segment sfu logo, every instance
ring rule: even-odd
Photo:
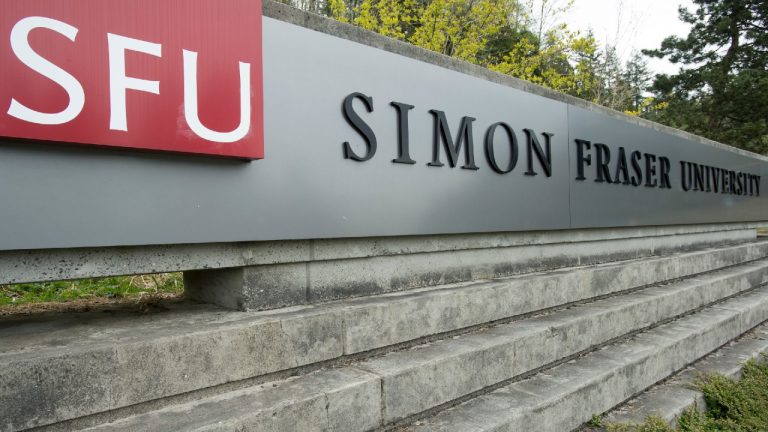
[[[0,136],[44,141],[211,155],[247,159],[263,159],[263,108],[261,44],[261,0],[4,0],[0,7]]]

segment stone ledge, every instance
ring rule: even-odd
[[[536,243],[516,246],[376,256],[371,257],[245,267],[229,269],[192,271],[185,274],[185,289],[190,298],[238,310],[263,310],[295,305],[310,304],[340,299],[381,294],[437,285],[488,279],[575,266],[635,259],[661,254],[666,254],[714,245],[727,244],[755,240],[754,229],[743,229],[662,236],[597,239],[558,243]]]
[[[87,248],[21,251],[0,251],[0,284],[49,281],[107,276],[224,268],[358,258],[449,251],[596,241],[628,238],[672,236],[723,232],[738,235],[734,240],[755,238],[754,230],[759,227],[768,226],[767,222],[711,224],[548,231],[462,234],[448,235],[282,241],[99,248]]]

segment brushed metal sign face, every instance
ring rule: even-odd
[[[0,250],[371,236],[561,229],[584,227],[761,220],[766,218],[766,198],[680,192],[676,158],[765,175],[766,162],[673,137],[485,80],[265,17],[263,23],[265,159],[248,163],[224,159],[8,142],[0,146]],[[648,148],[673,160],[669,180],[678,189],[664,190],[574,180],[574,138],[616,146]],[[354,126],[353,117],[369,128],[369,136]],[[401,153],[404,137],[408,144],[408,164]],[[465,158],[472,136],[473,164]],[[487,143],[490,130],[493,162],[489,160]],[[371,156],[371,133],[375,137],[376,151]],[[356,161],[351,155],[372,157]]]
[[[620,183],[595,182],[597,168],[593,165],[585,168],[585,181],[571,181],[570,207],[572,227],[577,228],[721,222],[768,220],[768,199],[763,195],[767,192],[760,187],[760,196],[754,195],[757,191],[753,180],[751,196],[747,183],[743,195],[735,194],[718,184],[723,172],[707,170],[702,190],[684,190],[682,162],[693,163],[703,167],[721,168],[730,171],[749,173],[760,176],[763,184],[768,173],[768,162],[699,143],[613,118],[581,108],[570,106],[569,111],[569,131],[572,142],[570,146],[571,170],[574,180],[578,173],[577,145],[572,141],[576,139],[588,140],[593,143],[604,143],[609,149],[612,157],[608,164],[610,174],[615,177],[619,150],[622,146],[628,159],[633,151],[642,152],[641,171],[644,175],[647,154],[656,156],[656,161],[650,164],[658,168],[658,158],[662,156],[669,160],[669,188],[661,188],[658,172],[656,176],[657,186],[647,187],[644,179],[638,187]]]

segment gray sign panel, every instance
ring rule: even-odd
[[[269,18],[264,18],[265,159],[249,163],[208,158],[16,143],[0,144],[0,250],[317,238],[558,229],[586,227],[758,220],[768,215],[765,198],[679,191],[679,159],[766,175],[766,162],[671,136],[519,90]],[[574,180],[574,138],[658,153],[672,159],[671,181],[676,189],[664,190]],[[471,116],[476,170],[464,169],[467,142],[459,151],[455,168],[450,166],[445,145],[439,141],[442,167],[432,166],[436,114],[429,110],[443,111],[453,141],[459,141],[462,118]],[[509,174],[495,173],[487,159],[484,142],[488,127],[504,121],[517,138],[517,164]],[[362,135],[345,120],[341,102],[354,91],[372,98],[372,112],[368,112],[362,99],[356,98],[351,105],[377,136],[377,152],[368,161],[345,160],[342,142],[350,142],[350,151],[362,155],[368,150]],[[398,156],[398,112],[390,102],[408,103],[410,156],[415,164],[392,163]],[[495,160],[505,169],[510,159],[510,139],[504,126],[495,127]],[[551,177],[543,167],[546,134],[551,134]],[[536,137],[541,152],[533,146],[528,146],[528,135]]]
[[[577,138],[591,142],[592,165],[585,167],[585,181],[572,180],[570,188],[571,222],[574,228],[746,221],[768,220],[768,202],[761,187],[761,196],[723,193],[724,188],[719,184],[724,172],[711,168],[719,168],[758,175],[763,182],[768,174],[768,163],[752,157],[706,145],[637,125],[581,108],[569,106],[570,155],[572,179],[578,176]],[[643,154],[639,159],[640,173],[645,175],[646,159],[650,159],[651,168],[656,168],[656,187],[646,186],[646,178],[637,186],[615,181],[619,152],[623,146],[628,163],[628,173],[632,177],[631,155],[634,150]],[[595,143],[603,143],[608,147],[611,157],[607,164],[613,183],[595,181],[597,174]],[[698,190],[686,179],[687,191],[683,190],[681,161],[695,163],[704,176],[704,190]],[[666,157],[669,161],[669,188],[662,188],[659,173],[659,157]],[[687,163],[684,170],[687,176],[690,167]],[[749,192],[749,184],[744,184],[745,189]],[[647,158],[646,154],[657,156]]]

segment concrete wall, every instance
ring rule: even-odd
[[[383,293],[436,285],[501,277],[515,274],[645,257],[702,247],[747,241],[755,239],[755,224],[731,224],[529,232],[378,238],[315,240],[294,244],[293,254],[273,255],[267,262],[214,270],[190,271],[185,274],[185,285],[188,295],[193,298],[234,309],[257,310]],[[259,262],[255,255],[249,255],[251,262]]]
[[[701,247],[747,241],[756,238],[756,228],[767,223],[733,223],[675,226],[447,235],[235,243],[0,252],[0,284],[46,281],[148,273],[184,271],[187,293],[192,298],[236,309],[264,309],[403,290],[433,285],[483,279],[557,268],[644,257]]]
[[[408,254],[416,254],[522,246],[633,238],[675,236],[681,246],[686,245],[685,236],[691,236],[692,245],[709,240],[736,241],[755,237],[755,228],[768,225],[764,223],[713,224],[658,227],[602,229],[428,236],[313,240],[262,242],[249,242],[185,245],[41,250],[25,251],[0,251],[0,284],[23,283],[123,275],[240,267],[364,258]],[[638,251],[644,257],[654,249],[652,240],[645,240],[645,252]]]

